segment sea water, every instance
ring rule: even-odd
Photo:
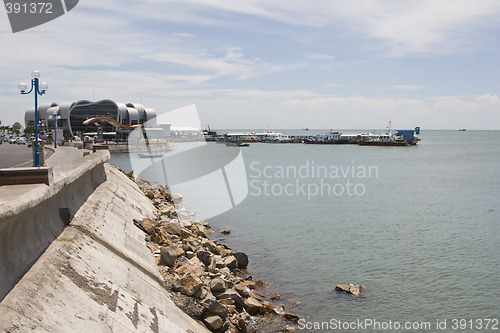
[[[231,247],[247,253],[250,258],[249,273],[270,283],[273,292],[280,294],[289,311],[300,315],[299,327],[306,331],[401,331],[409,327],[416,331],[484,331],[486,326],[500,330],[500,189],[500,131],[423,131],[418,145],[406,147],[382,147],[347,145],[270,144],[256,143],[240,149],[246,166],[248,192],[246,199],[234,208],[209,220],[210,224],[217,229],[229,227],[233,232],[224,239]],[[354,297],[334,291],[336,284],[361,283],[367,290],[366,297]],[[114,155],[110,162],[125,169],[130,169],[127,155]],[[177,143],[176,150],[189,149],[189,143]],[[309,134],[315,131],[285,131],[289,134]]]

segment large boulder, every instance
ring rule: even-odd
[[[183,294],[188,296],[192,296],[201,289],[203,283],[198,277],[188,273],[183,276],[180,280],[180,290]]]
[[[210,286],[210,290],[214,293],[221,293],[225,291],[226,289],[226,285],[225,281],[221,278],[214,278],[210,283],[209,288]]]
[[[181,227],[177,220],[175,219],[174,219],[169,222],[165,223],[162,224],[162,228],[163,228],[168,232],[171,234],[179,235],[180,237],[181,233]]]
[[[223,320],[218,316],[214,315],[216,316],[210,316],[205,318],[204,321],[206,325],[209,329],[213,331],[217,331],[222,328],[223,324]]]
[[[203,304],[206,309],[207,313],[211,315],[215,315],[219,316],[223,318],[227,317],[228,313],[228,310],[226,306],[222,304],[218,301],[216,300],[208,299],[203,302]]]
[[[180,236],[182,240],[183,240],[187,239],[191,237],[195,237],[193,233],[191,233],[188,229],[184,228],[181,228]]]
[[[283,317],[285,320],[297,322],[299,319],[299,317],[293,314],[287,312],[286,313],[283,305],[281,305],[273,309],[274,313]]]
[[[154,243],[161,245],[171,245],[173,244],[172,239],[170,236],[170,234],[161,227],[154,229],[151,235],[151,238]]]
[[[200,250],[196,253],[198,259],[206,266],[208,266],[210,265],[212,260],[212,256],[209,252]]]
[[[219,249],[217,245],[211,240],[209,239],[204,239],[202,242],[202,246],[203,246],[208,249],[211,253],[218,254],[219,254]]]
[[[189,273],[190,273],[193,275],[200,277],[204,274],[205,270],[202,263],[200,262],[196,263],[194,263],[190,265],[185,269],[184,274]],[[194,261],[197,258],[193,258]]]
[[[239,283],[234,287],[237,292],[243,297],[249,297],[250,293],[250,289],[245,285],[243,283]]]
[[[223,299],[231,299],[237,307],[244,308],[245,304],[243,298],[235,291],[231,289],[227,289],[224,293],[217,295],[216,296],[217,300],[221,301],[221,303]]]
[[[168,246],[164,247],[161,247],[160,252],[160,264],[170,266],[168,267],[173,267],[176,260],[178,256],[177,255],[177,248],[173,246]]]
[[[171,216],[171,214],[174,210],[175,212],[175,206],[172,204],[167,204],[166,206],[161,209],[160,208],[160,213],[163,215]]]
[[[237,265],[239,269],[243,269],[247,268],[249,262],[248,257],[245,253],[241,252],[237,252],[232,255],[236,258],[237,262]]]
[[[145,218],[139,222],[140,226],[149,234],[151,235],[156,227],[157,227],[159,223],[156,221],[152,220],[148,218]]]
[[[245,310],[251,315],[256,315],[260,312],[262,307],[262,303],[260,301],[253,297],[250,297],[244,300],[245,306]]]
[[[198,236],[200,236],[204,238],[208,238],[208,231],[206,227],[200,224],[193,224],[192,226],[191,224],[191,229],[194,234]]]
[[[231,270],[236,269],[238,267],[238,263],[236,257],[232,256],[228,256],[230,257],[226,257],[224,261],[224,265]]]

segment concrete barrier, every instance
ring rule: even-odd
[[[42,183],[50,186],[53,176],[53,172],[52,167],[26,167],[24,168],[12,168],[0,169],[0,186],[5,185],[31,184]]]
[[[84,158],[89,164],[92,159],[95,166],[87,165],[85,173],[79,162],[76,167],[80,176],[69,174],[55,181],[60,187],[57,192],[45,185],[35,185],[28,193],[32,200],[25,199],[22,208],[8,206],[9,211],[0,213],[0,257],[10,257],[0,263],[0,272],[3,290],[9,289],[0,304],[0,331],[73,332],[103,331],[116,332],[209,332],[205,327],[181,311],[171,300],[156,266],[155,260],[145,244],[145,234],[133,224],[133,219],[140,219],[153,214],[155,208],[135,184],[114,168],[97,160],[109,157],[109,151],[99,151]],[[41,256],[36,257],[42,243],[48,246]],[[26,273],[22,273],[35,257],[36,262]],[[21,267],[16,267],[16,262],[25,262]],[[16,275],[15,279],[6,279],[9,275]],[[5,208],[6,202],[0,204],[0,209]],[[11,274],[12,270],[21,272],[16,274]],[[60,181],[69,182],[61,186]],[[31,246],[31,242],[41,244]],[[50,238],[56,238],[51,244]]]
[[[109,158],[109,154],[102,153],[78,161],[80,166],[61,172],[53,180],[52,187],[44,184],[12,185],[0,187],[0,218],[0,301],[5,296],[47,248],[50,244],[63,230],[77,211],[99,184],[105,180],[103,162]]]
[[[98,150],[109,150],[109,149],[108,145],[100,145],[94,144],[92,147],[92,149],[94,153]]]

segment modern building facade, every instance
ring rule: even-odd
[[[96,132],[101,134],[105,133],[109,136],[114,136],[113,139],[122,140],[127,139],[129,133],[138,125],[144,125],[145,127],[152,128],[156,127],[156,113],[154,109],[145,107],[141,104],[133,103],[118,103],[108,99],[98,101],[94,102],[86,100],[82,100],[71,103],[62,103],[40,104],[38,108],[38,117],[40,125],[49,129],[53,129],[53,124],[49,117],[60,116],[58,120],[58,128],[63,130],[64,138],[82,137],[87,133],[92,133]],[[35,118],[35,112],[33,107],[25,111],[25,127],[34,126]]]

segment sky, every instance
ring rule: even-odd
[[[40,102],[70,102],[85,99],[95,101],[107,98],[124,103],[141,103],[162,113],[195,103],[203,126],[222,128],[282,129],[287,128],[384,129],[390,119],[394,128],[409,129],[419,126],[423,129],[500,129],[500,0],[307,0],[145,0],[141,1],[119,0],[80,0],[77,6],[66,14],[50,22],[22,32],[12,33],[5,8],[0,10],[0,119],[3,125],[24,121],[24,111],[33,105],[33,96],[19,95],[18,82],[29,82],[31,72],[36,68],[50,87]]]

